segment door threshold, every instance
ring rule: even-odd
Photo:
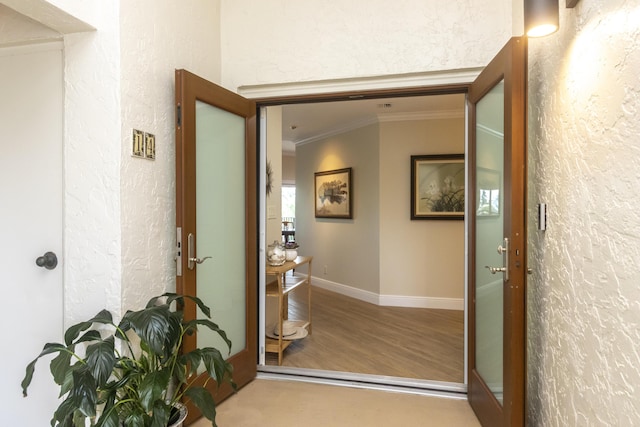
[[[467,400],[467,385],[460,383],[433,381],[367,374],[360,374],[336,371],[310,369],[276,366],[258,365],[257,370],[257,378],[266,379],[296,381],[338,386],[403,393],[463,400]]]

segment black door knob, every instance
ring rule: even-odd
[[[56,254],[52,252],[47,252],[42,256],[41,256],[36,259],[36,263],[39,267],[43,267],[50,270],[54,269],[57,265],[58,262]]]

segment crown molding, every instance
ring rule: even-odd
[[[479,74],[482,68],[463,69],[432,72],[411,73],[383,76],[324,80],[255,85],[245,85],[238,87],[238,93],[248,99],[322,94],[328,93],[407,88],[416,87],[472,83]]]
[[[430,120],[434,120],[458,118],[465,118],[465,113],[464,109],[455,109],[453,110],[423,111],[424,112],[397,113],[382,113],[377,116],[379,122],[394,122],[407,121]]]

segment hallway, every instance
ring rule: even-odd
[[[374,427],[409,427],[413,426],[454,427],[475,427],[480,425],[466,400],[433,397],[417,395],[291,381],[267,379],[256,379],[239,392],[218,406],[216,422],[221,427],[328,427],[357,427],[361,426]],[[193,423],[191,427],[206,427],[212,425],[205,418]]]

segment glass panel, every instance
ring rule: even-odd
[[[245,120],[241,117],[196,100],[196,255],[200,258],[207,256],[213,257],[196,267],[197,294],[212,310],[212,320],[222,328],[232,342],[231,356],[244,349],[246,341],[245,234],[245,179]],[[218,335],[205,328],[200,328],[197,337],[197,347],[208,346],[225,349],[226,345]]]
[[[475,252],[476,256],[475,289],[476,295],[476,368],[482,378],[499,401],[503,404],[503,273],[492,274],[485,266],[503,267],[503,256],[497,252],[497,247],[503,243],[504,201],[504,121],[504,85],[502,81],[477,103],[476,116],[476,168],[477,186]]]

